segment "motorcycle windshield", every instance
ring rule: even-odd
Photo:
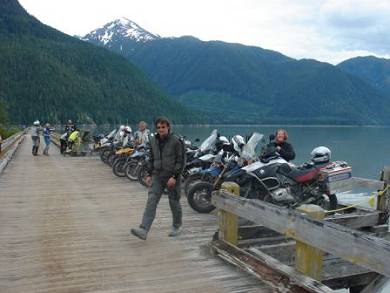
[[[264,137],[264,135],[256,132],[255,131],[243,148],[241,157],[244,159],[249,160],[255,160],[256,158],[256,151],[255,153],[256,148],[259,143]]]
[[[105,137],[109,138],[113,137],[115,134],[117,130],[115,129],[113,130]]]
[[[200,151],[203,152],[207,151],[208,150],[212,149],[216,142],[217,136],[217,129],[214,129],[209,137],[204,140],[200,147]]]

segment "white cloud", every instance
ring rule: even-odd
[[[390,1],[386,0],[371,1],[367,0],[275,0],[271,1],[251,0],[199,0],[195,1],[169,0],[113,0],[109,1],[93,0],[20,0],[21,4],[33,15],[45,23],[71,35],[83,35],[121,16],[127,17],[153,33],[163,36],[173,36],[192,35],[203,40],[220,40],[258,46],[278,51],[295,58],[312,58],[327,62],[336,63],[359,54],[385,56],[390,54],[390,35],[386,32],[390,24]]]

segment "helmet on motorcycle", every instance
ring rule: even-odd
[[[245,145],[245,141],[243,137],[240,135],[234,135],[231,140],[233,145],[234,150],[239,153],[243,152],[242,151],[243,146]]]
[[[224,136],[220,136],[219,138],[219,142],[220,141],[222,145],[226,145],[230,144],[228,139]]]
[[[39,126],[40,124],[39,120],[37,120],[33,122],[34,127],[35,126]]]
[[[325,163],[330,161],[331,155],[331,150],[328,148],[324,146],[321,146],[314,148],[311,153],[312,158],[312,162],[317,163]]]
[[[123,131],[125,129],[125,125],[121,125],[119,128],[120,131]]]
[[[132,131],[130,126],[126,126],[125,128],[124,126],[124,131],[128,133],[130,133]]]

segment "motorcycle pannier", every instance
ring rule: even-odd
[[[321,170],[319,174],[319,179],[320,185],[323,189],[323,191],[329,194],[333,194],[341,192],[344,192],[352,190],[352,169],[346,162],[340,161],[336,161]]]

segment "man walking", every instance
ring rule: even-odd
[[[157,130],[157,135],[151,138],[150,144],[151,146],[151,156],[148,168],[148,175],[146,178],[146,182],[149,187],[148,197],[141,224],[139,228],[131,229],[131,233],[141,239],[146,240],[149,231],[156,214],[156,209],[165,188],[168,190],[169,203],[173,219],[172,228],[169,234],[170,237],[176,237],[180,232],[180,228],[182,224],[182,211],[180,203],[180,178],[185,163],[184,150],[183,145],[179,138],[171,133],[170,124],[169,120],[165,117],[158,117],[155,122],[155,126]]]

